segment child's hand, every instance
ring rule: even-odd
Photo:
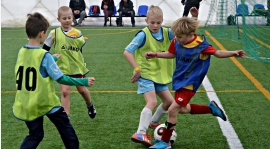
[[[194,17],[198,17],[198,11],[196,7],[192,7],[190,10],[190,12],[193,18]]]
[[[89,77],[88,80],[88,86],[92,86],[94,84],[95,78],[93,77]]]
[[[242,50],[236,50],[235,53],[235,55],[233,56],[238,57],[245,58],[246,55],[244,51]]]
[[[136,70],[138,71],[135,71],[131,79],[132,83],[134,83],[139,79],[140,75],[140,70]]]
[[[52,54],[57,57],[58,60],[61,56],[61,54]]]
[[[145,58],[148,59],[154,58],[155,57],[155,53],[153,52],[146,52],[145,54]]]

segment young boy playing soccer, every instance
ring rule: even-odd
[[[64,74],[74,78],[85,78],[87,73],[89,72],[85,65],[84,58],[82,54],[82,47],[84,46],[85,42],[81,32],[71,26],[73,18],[73,14],[71,8],[63,6],[58,9],[58,20],[61,24],[61,27],[52,30],[48,36],[44,43],[43,48],[48,51],[50,50],[51,46],[54,46],[55,53],[61,54],[61,59],[58,60],[57,63],[59,67]],[[90,118],[95,118],[96,110],[90,96],[90,92],[86,87],[82,86],[76,86],[78,91],[85,100]],[[62,105],[69,116],[70,116],[70,86],[65,85],[60,83],[60,85],[62,92],[61,101]]]
[[[139,126],[138,127],[137,132],[132,135],[131,140],[136,143],[141,143],[148,147],[152,145],[151,141],[146,132],[148,127],[155,128],[159,125],[159,122],[167,112],[168,108],[173,101],[173,97],[168,89],[168,85],[171,81],[172,76],[174,67],[173,60],[161,59],[156,59],[146,60],[144,55],[149,49],[154,52],[161,52],[167,50],[169,46],[170,42],[174,37],[174,35],[169,28],[162,27],[163,17],[163,13],[161,9],[157,6],[150,6],[145,20],[148,26],[139,31],[129,45],[125,48],[124,55],[127,60],[134,69],[134,72],[130,82],[137,83],[138,87],[137,94],[143,94],[146,104],[142,110],[140,116]],[[162,101],[156,110],[156,111],[152,117],[152,112],[158,104],[156,95],[158,95]],[[197,17],[198,13],[197,9],[193,9],[189,12],[191,12],[193,17]]]
[[[39,13],[35,13],[33,14],[28,14],[28,18],[25,27],[27,35],[29,39],[28,44],[24,45],[19,51],[15,67],[16,85],[17,90],[13,107],[13,114],[17,119],[25,121],[26,125],[29,130],[29,134],[23,141],[20,148],[26,148],[33,149],[38,147],[44,136],[43,123],[45,114],[56,127],[61,137],[66,148],[79,149],[79,142],[76,134],[63,107],[62,107],[59,99],[55,93],[54,80],[61,84],[81,86],[93,86],[95,78],[72,78],[63,74],[55,62],[60,55],[53,56],[47,51],[41,48],[40,46],[46,38],[46,33],[50,23]]]
[[[176,65],[175,70],[173,76],[173,90],[175,90],[173,103],[170,106],[168,110],[168,118],[165,123],[166,127],[163,131],[161,141],[150,147],[154,149],[164,149],[171,148],[171,145],[169,141],[177,121],[177,117],[178,113],[183,114],[189,113],[192,114],[211,114],[217,116],[226,121],[226,117],[223,111],[218,106],[213,100],[208,105],[190,104],[189,103],[191,99],[195,94],[207,73],[210,65],[211,54],[219,58],[225,58],[234,56],[244,58],[246,53],[242,50],[230,51],[224,51],[218,50],[213,47],[208,43],[203,35],[197,35],[195,32],[198,27],[198,21],[196,20],[184,17],[179,19],[174,22],[171,28],[176,37],[172,41],[169,48],[167,52],[146,52],[145,55],[146,59],[153,60],[150,58],[162,58],[169,59],[176,58]]]

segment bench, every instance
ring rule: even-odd
[[[264,8],[264,5],[260,4],[256,4],[253,6],[253,10],[250,14],[249,11],[249,9],[247,4],[240,4],[238,5],[237,6],[236,13],[234,17],[234,19],[238,29],[238,39],[240,39],[239,25],[238,21],[238,17],[243,17],[241,16],[248,17],[263,17],[267,18],[266,15],[266,10],[264,14],[263,12]]]
[[[100,9],[98,5],[93,5],[92,4],[89,8],[89,11],[88,15],[85,17],[92,17],[90,18],[100,17],[104,17],[104,15],[100,15]],[[138,11],[137,15],[133,16],[136,18],[137,17],[146,17],[148,9],[148,6],[146,5],[141,5],[138,7]],[[109,16],[110,25],[108,26],[112,26],[111,19],[111,18],[116,17],[114,18],[120,17],[115,14],[117,14],[117,10],[115,5],[114,7],[114,12],[112,16]],[[96,7],[98,10],[98,14],[91,15],[91,11],[90,10],[92,10],[93,7],[95,7],[96,6]],[[131,17],[129,16],[121,15],[123,16],[121,17]]]

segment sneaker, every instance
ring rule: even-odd
[[[225,122],[227,119],[222,109],[220,108],[219,107],[215,101],[212,101],[208,104],[208,108],[209,106],[212,111],[212,114],[215,116],[217,116],[224,120]]]
[[[94,119],[96,115],[96,110],[92,101],[92,105],[90,107],[86,107],[88,108],[88,114],[90,117],[90,118]]]
[[[160,123],[158,123],[156,124],[151,122],[149,125],[149,129],[150,128],[154,129],[160,125]]]
[[[135,27],[135,24],[132,24],[132,27]]]
[[[136,143],[140,143],[147,147],[153,146],[152,145],[151,140],[149,138],[146,134],[140,134],[136,133],[132,135],[131,140]]]
[[[154,145],[149,147],[149,149],[171,149],[171,143],[167,143],[161,140],[156,140],[157,143]]]
[[[81,27],[82,26],[81,23],[78,23],[78,27]]]

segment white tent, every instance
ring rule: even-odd
[[[57,20],[57,9],[61,6],[69,6],[69,0],[1,0],[1,27],[23,27],[25,23],[27,14],[29,13],[38,12],[42,13],[50,22],[52,26],[58,26],[61,24]],[[163,11],[164,15],[164,20],[163,25],[171,25],[173,21],[181,17],[184,9],[184,7],[181,3],[181,0],[132,0],[134,4],[134,10],[137,11],[139,5],[155,5],[160,6]],[[203,23],[207,18],[210,4],[211,0],[203,0],[201,3],[199,13],[199,20]],[[103,25],[103,18],[86,18],[82,25]],[[88,14],[89,9],[88,9],[90,5],[101,5],[101,0],[85,0],[87,8],[86,10]],[[145,25],[144,18],[136,18],[136,25]],[[132,23],[130,23],[130,18],[124,18],[124,23],[128,25]],[[115,0],[115,5],[118,7],[120,0]]]

